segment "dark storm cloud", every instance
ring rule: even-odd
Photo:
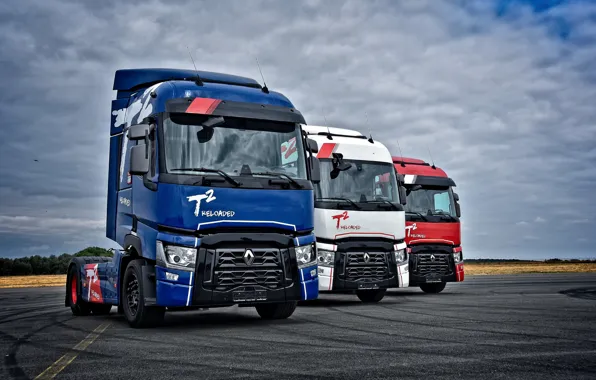
[[[109,114],[114,70],[126,67],[190,67],[187,45],[201,69],[234,73],[259,78],[254,58],[258,56],[269,86],[286,94],[301,110],[310,124],[322,124],[325,116],[331,124],[371,132],[397,155],[398,138],[404,154],[428,159],[427,145],[437,163],[455,179],[462,200],[464,243],[468,256],[535,257],[593,255],[596,207],[593,194],[595,187],[596,86],[591,65],[596,57],[594,6],[582,3],[557,6],[539,14],[518,4],[513,17],[496,16],[494,4],[426,1],[406,2],[381,1],[229,2],[100,2],[36,1],[0,5],[0,115],[0,241],[4,256],[71,251],[93,244],[111,245],[103,236],[106,191]],[[546,16],[562,18],[571,26],[565,38],[553,33]]]

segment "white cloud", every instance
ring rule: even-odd
[[[515,225],[522,226],[528,225],[528,222],[524,221],[520,221],[515,223],[517,224]]]
[[[309,1],[307,5],[296,2],[177,2],[123,3],[115,7],[103,2],[78,3],[52,0],[9,4],[1,8],[7,21],[0,24],[0,43],[10,60],[0,61],[0,85],[11,89],[0,93],[0,113],[9,129],[0,129],[0,175],[5,194],[0,187],[0,215],[11,218],[30,217],[26,222],[13,218],[0,224],[2,244],[15,241],[15,234],[52,234],[54,222],[63,223],[61,231],[83,231],[84,241],[102,242],[106,192],[109,115],[114,70],[125,67],[191,67],[186,46],[190,48],[200,69],[260,77],[253,57],[258,56],[269,87],[287,95],[311,124],[324,124],[323,113],[333,126],[351,127],[367,132],[365,111],[375,139],[381,140],[396,154],[398,138],[404,155],[428,158],[428,145],[436,162],[458,183],[465,229],[462,237],[468,249],[481,255],[484,249],[522,251],[529,246],[550,249],[563,248],[560,227],[586,235],[596,229],[595,220],[579,223],[553,223],[564,220],[581,220],[596,213],[592,192],[596,185],[594,157],[596,78],[593,73],[596,45],[581,43],[596,38],[596,31],[588,16],[595,6],[585,3],[563,5],[550,11],[566,19],[578,40],[564,40],[551,33],[538,14],[523,11],[517,19],[497,18],[489,1],[463,7],[461,2],[412,1],[344,2]],[[533,222],[542,223],[539,231],[530,230],[540,242],[527,243],[511,238],[522,224],[514,221],[540,214]],[[57,250],[66,249],[65,238],[51,244]],[[65,13],[78,22],[63,23]],[[22,103],[34,93],[39,101]],[[33,246],[25,235],[19,244]],[[45,221],[34,221],[41,213]]]

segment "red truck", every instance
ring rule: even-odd
[[[464,264],[461,243],[460,213],[459,196],[452,189],[457,185],[443,170],[422,160],[411,158],[393,156],[394,166],[405,186],[407,203],[405,207],[406,225],[406,240],[409,259],[410,286],[419,286],[425,293],[440,293],[445,287],[447,282],[460,282],[464,280]]]

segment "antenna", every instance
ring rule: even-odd
[[[427,145],[427,149],[429,153],[430,159],[431,157],[432,167],[434,169],[436,169],[436,167],[434,163],[434,159],[433,158],[430,150],[428,146]]]
[[[263,81],[264,85],[262,89],[263,92],[268,94],[269,92],[269,90],[266,84],[261,68],[257,57],[255,57],[258,68]]]
[[[198,86],[203,86],[203,83],[200,77],[193,58],[190,50],[188,46],[187,45],[187,49],[189,53],[189,55],[196,73],[197,79],[195,82]]]
[[[370,136],[368,140],[369,142],[374,144],[374,140],[373,140],[371,131],[370,126],[368,121],[368,117],[366,111],[365,113],[366,121],[368,128],[369,132],[369,136]]]
[[[398,140],[397,139],[398,150],[399,148],[401,162],[401,166],[404,167],[406,166],[403,160],[403,153],[402,153],[400,145]]]
[[[333,140],[332,136],[330,132],[329,125],[324,112],[323,113],[323,117],[325,121],[325,124],[327,128],[328,134],[327,132],[327,137],[329,140]]]

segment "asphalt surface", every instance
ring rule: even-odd
[[[57,375],[56,379],[164,379],[168,378],[219,379],[239,378],[264,379],[375,379],[379,378],[422,379],[596,379],[596,274],[559,274],[476,277],[470,276],[462,284],[449,284],[442,294],[428,295],[415,288],[393,291],[377,305],[364,305],[353,295],[323,295],[314,305],[300,306],[289,320],[271,322],[261,321],[253,308],[230,308],[167,313],[164,325],[158,328],[141,330],[129,328],[123,317],[116,313],[116,307],[108,317],[75,317],[63,306],[63,288],[43,288],[0,290],[0,349],[4,358],[0,371],[0,379],[34,378],[65,354],[77,354],[73,348],[99,326],[107,322],[110,326]]]

